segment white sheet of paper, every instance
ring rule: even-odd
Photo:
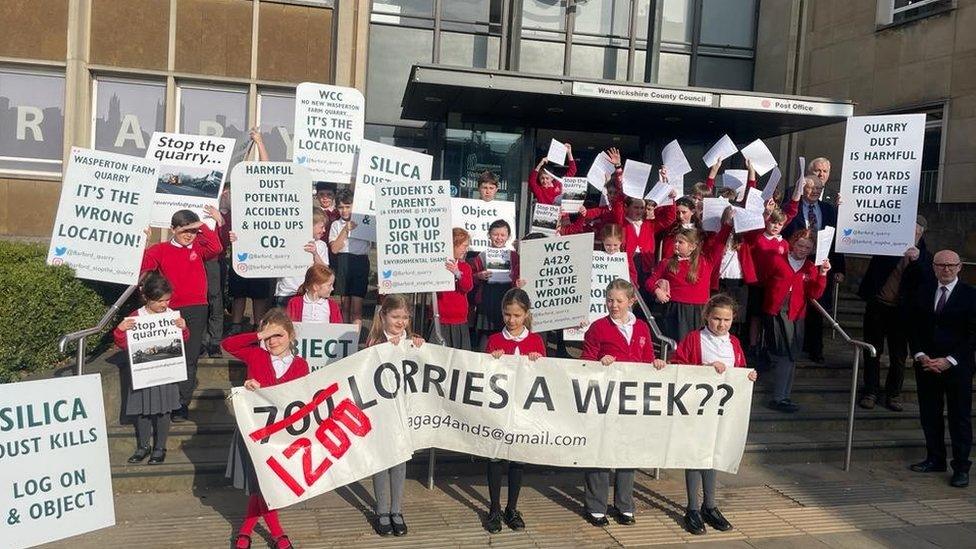
[[[626,195],[635,198],[643,198],[646,185],[652,170],[652,165],[629,159],[625,162],[623,174],[623,190]]]
[[[738,207],[733,207],[733,223],[735,232],[740,233],[765,228],[765,222],[762,213]]]
[[[816,254],[814,264],[818,266],[822,264],[825,259],[827,259],[835,236],[835,227],[826,226],[817,232],[817,241]]]
[[[709,198],[703,198],[702,226],[704,231],[713,232],[717,232],[721,227],[722,217],[725,210],[729,205],[729,201],[724,198]]]
[[[795,185],[803,185],[803,180],[805,176],[805,170],[806,162],[805,157],[800,156],[798,160],[799,160],[799,164],[798,177]]]
[[[606,181],[606,176],[614,173],[615,167],[608,157],[606,153],[600,153],[594,160],[588,172],[586,177],[589,181],[591,185],[602,192],[604,189]]]
[[[730,137],[726,134],[713,145],[703,157],[704,165],[711,167],[719,161],[727,159],[736,153],[738,149]]]
[[[747,183],[748,175],[748,170],[743,170],[734,169],[730,170],[725,170],[722,175],[722,186],[728,188],[735,189],[737,190],[744,187]]]
[[[773,197],[779,182],[781,180],[782,174],[778,167],[774,167],[767,182],[762,191],[762,199],[765,201]]]
[[[662,151],[662,163],[667,168],[669,179],[682,177],[683,175],[692,171],[692,169],[677,140],[673,140],[664,147]]]
[[[750,161],[758,176],[765,175],[778,164],[775,158],[771,152],[761,139],[757,139],[740,150],[743,157]]]
[[[753,212],[763,213],[765,208],[765,202],[762,197],[762,194],[755,189],[748,189],[746,196],[744,208]]]
[[[670,205],[673,201],[669,196],[673,188],[668,182],[658,181],[654,187],[649,191],[645,198],[646,200],[655,202],[654,203],[658,206]]]
[[[566,165],[567,154],[568,150],[564,144],[552,138],[547,155],[547,160],[554,164],[562,166]]]

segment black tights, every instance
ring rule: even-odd
[[[170,427],[170,413],[147,415],[137,415],[135,424],[138,447],[149,448],[150,434],[152,431],[153,447],[158,451],[165,450]]]
[[[490,499],[490,511],[500,511],[500,494],[502,477],[506,464],[508,467],[508,498],[506,508],[513,511],[517,509],[517,504],[522,481],[524,467],[523,463],[500,460],[490,460],[487,465],[487,475]]]

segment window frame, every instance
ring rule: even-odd
[[[62,122],[61,159],[47,159],[0,155],[0,161],[22,161],[35,162],[39,164],[48,164],[57,165],[58,169],[54,171],[32,170],[0,168],[0,176],[16,178],[37,178],[45,180],[61,179],[64,173],[65,165],[65,136],[64,132],[67,86],[67,80],[66,67],[46,67],[13,65],[1,64],[0,72],[34,76],[60,77],[64,82],[64,94],[61,99]]]
[[[895,0],[877,0],[876,15],[876,31],[881,31],[946,13],[957,9],[957,0],[921,0],[914,4],[898,8],[894,7]],[[932,9],[915,12],[930,5]],[[905,13],[904,17],[898,18],[898,16]]]
[[[243,87],[191,80],[176,81],[175,89],[174,108],[175,115],[173,121],[174,133],[188,133],[181,126],[181,119],[180,115],[182,104],[182,93],[185,88],[210,91],[242,93],[245,99],[245,133],[250,127],[250,120],[247,119],[249,115],[247,105],[250,98],[250,90],[246,85]],[[195,133],[191,135],[199,135]]]
[[[260,133],[262,124],[262,102],[264,96],[284,98],[289,98],[296,101],[297,90],[295,88],[257,87],[255,91],[255,104],[256,102],[255,119],[253,125]],[[292,155],[294,155],[294,121],[291,129],[292,149]],[[285,162],[291,161],[291,159],[286,159]]]

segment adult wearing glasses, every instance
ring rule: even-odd
[[[950,483],[954,487],[965,487],[969,485],[970,454],[972,443],[972,394],[976,337],[976,289],[960,281],[961,260],[958,254],[950,250],[942,250],[935,254],[933,261],[935,280],[922,284],[913,299],[909,313],[909,345],[914,361],[921,423],[926,441],[927,458],[923,461],[910,466],[912,470],[918,472],[945,472],[947,458],[944,437],[943,408],[947,411],[949,432],[951,441],[953,474]]]

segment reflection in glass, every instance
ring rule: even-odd
[[[627,0],[590,0],[584,3],[577,2],[574,28],[574,32],[605,36],[611,35],[621,37],[629,36],[629,29],[631,2]]]
[[[571,72],[573,76],[608,79],[625,80],[626,78],[628,49],[581,45],[574,43],[572,47]]]
[[[378,12],[414,16],[422,16],[433,17],[433,0],[374,0],[372,6],[373,12]]]
[[[135,82],[100,79],[96,84],[94,147],[100,150],[143,157],[153,132],[165,130],[165,104],[166,88],[163,82]]]
[[[419,63],[428,63],[432,61],[433,33],[428,30],[374,24],[370,26],[366,105],[367,121],[375,123],[389,123],[394,124],[400,121],[400,105],[412,65]]]
[[[721,57],[699,56],[696,62],[696,86],[723,88],[741,90],[752,90],[753,63],[752,59],[741,59]]]
[[[661,41],[666,42],[691,43],[693,38],[693,29],[694,19],[693,15],[694,5],[694,0],[664,0],[663,11],[663,15],[661,25]]]
[[[440,46],[441,50],[440,59],[440,64],[479,68],[497,69],[499,65],[499,50],[500,38],[493,36],[477,35],[446,32],[442,32]]]
[[[17,160],[0,160],[0,169],[25,170],[55,173],[60,172],[63,148],[64,122],[64,98],[65,82],[64,75],[14,72],[0,70],[0,157],[15,157]]]
[[[664,85],[679,85],[684,86],[688,85],[689,81],[690,55],[661,52],[659,58],[658,76],[657,83]]]
[[[499,187],[496,200],[518,201],[522,178],[520,167],[522,143],[522,134],[492,131],[474,131],[458,129],[447,129],[444,157],[444,171],[441,177],[451,180],[454,187],[452,194],[464,198],[478,198],[477,185],[477,178],[484,171],[492,171],[499,178]]]
[[[528,73],[558,75],[563,74],[563,60],[565,45],[561,42],[551,42],[523,39],[520,44],[519,61],[519,71]]]
[[[292,148],[294,128],[294,109],[295,99],[293,95],[283,95],[276,93],[267,93],[261,92],[259,106],[260,111],[258,115],[260,122],[259,129],[271,161],[289,161],[292,157]]]
[[[756,0],[702,0],[701,31],[701,43],[705,44],[749,48],[754,47],[756,12]]]
[[[523,11],[522,16],[522,26],[526,29],[539,29],[559,31],[565,31],[566,27],[566,8],[565,3],[559,0],[524,0],[522,7]]]
[[[501,8],[502,0],[465,0],[461,1],[457,0],[452,1],[448,0],[441,3],[441,15],[443,19],[458,21],[485,23],[499,23],[501,18]]]
[[[247,90],[215,89],[181,87],[180,92],[178,127],[180,133],[219,136],[235,139],[236,143],[228,172],[241,160],[248,144],[247,103]]]

